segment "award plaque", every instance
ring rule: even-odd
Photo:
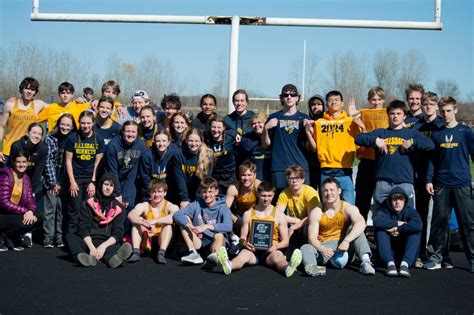
[[[261,250],[267,250],[272,246],[273,234],[274,223],[271,221],[257,220],[253,220],[252,222],[250,234],[251,238],[251,243],[256,249]]]

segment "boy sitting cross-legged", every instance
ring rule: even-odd
[[[257,190],[258,198],[258,203],[255,209],[248,210],[244,213],[240,239],[242,249],[236,257],[229,261],[226,249],[222,245],[217,251],[217,257],[219,264],[222,266],[224,274],[229,275],[234,270],[241,269],[245,264],[252,265],[261,264],[276,268],[279,271],[284,273],[287,277],[291,277],[301,262],[302,258],[300,250],[296,249],[293,253],[289,263],[281,250],[289,246],[288,227],[286,217],[282,212],[278,211],[271,203],[275,193],[275,187],[269,182],[264,181],[259,185]],[[253,220],[273,222],[272,241],[271,246],[268,250],[256,249],[251,241],[252,237],[250,231]]]

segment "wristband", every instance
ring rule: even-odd
[[[93,179],[90,183],[94,185],[96,185],[96,181],[94,180]]]

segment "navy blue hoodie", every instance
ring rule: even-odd
[[[414,152],[418,150],[425,151],[429,151],[434,149],[433,141],[415,130],[406,128],[396,130],[389,128],[384,129],[380,128],[367,133],[361,133],[356,136],[355,143],[360,146],[371,146],[376,148],[376,180],[382,180],[396,184],[403,183],[409,183],[413,184],[414,180]],[[376,138],[381,138],[386,140],[388,151],[386,154],[381,154],[375,144]],[[412,145],[407,153],[401,150],[402,140],[412,140]]]
[[[234,138],[235,138],[237,134],[243,135],[252,131],[250,124],[250,120],[256,115],[253,111],[248,111],[244,114],[240,116],[235,111],[229,114],[224,117],[224,122],[226,126],[226,133]]]
[[[170,162],[172,178],[170,178],[173,188],[177,188],[171,192],[172,202],[179,203],[182,201],[195,201],[197,192],[201,179],[196,174],[199,152],[196,154],[191,153],[188,149],[186,145],[184,145],[177,150]],[[209,176],[212,172],[212,168],[210,168],[207,175]]]
[[[136,193],[137,191],[135,182],[138,172],[138,166],[141,156],[146,149],[146,145],[141,139],[137,139],[131,144],[126,144],[121,135],[119,135],[112,139],[108,145],[104,157],[104,172],[109,173],[116,174],[120,183],[120,187],[118,187],[117,192],[119,195],[121,192],[124,201],[132,204],[135,203]]]
[[[147,187],[149,183],[152,179],[167,179],[167,174],[170,168],[169,164],[171,160],[178,148],[175,144],[170,144],[163,156],[160,156],[157,149],[155,145],[148,149],[143,153],[142,158],[139,165],[139,177],[141,181],[142,191],[142,196],[145,200],[148,194],[147,191]]]
[[[422,222],[418,212],[409,205],[408,198],[404,190],[399,187],[395,187],[390,193],[388,198],[380,206],[372,218],[375,229],[380,230],[386,230],[398,226],[398,221],[402,221],[407,223],[398,227],[398,231],[403,234],[415,234],[421,232],[422,228]],[[405,206],[398,214],[393,208],[391,204],[391,196],[396,193],[405,195]]]

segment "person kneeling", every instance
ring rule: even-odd
[[[130,244],[126,243],[120,246],[123,237],[126,214],[124,206],[117,199],[115,192],[119,184],[114,174],[105,174],[101,179],[95,196],[87,199],[82,203],[78,223],[78,229],[77,234],[69,233],[66,238],[72,256],[82,265],[87,267],[96,265],[98,260],[102,260],[112,268],[118,268],[129,257],[132,252],[132,248]]]
[[[386,275],[393,276],[410,277],[409,267],[415,263],[417,256],[421,240],[422,222],[418,212],[409,205],[407,195],[403,189],[396,187],[391,192],[388,197],[373,216],[373,222],[375,230],[375,239],[379,256],[383,263],[387,266]],[[396,260],[401,261],[398,273],[395,263]]]
[[[318,276],[325,275],[327,269],[323,266],[318,266],[318,262],[325,265],[329,261],[336,268],[343,268],[350,262],[348,250],[353,246],[354,249],[361,261],[359,272],[365,275],[375,275],[375,270],[370,261],[371,251],[364,233],[364,230],[366,226],[365,221],[358,208],[342,200],[341,199],[341,188],[339,182],[336,178],[330,177],[323,181],[322,188],[324,196],[324,201],[322,205],[322,209],[316,208],[310,213],[309,218],[308,238],[309,244],[305,244],[301,248],[305,273],[311,276]]]
[[[200,184],[200,191],[201,197],[197,200],[176,212],[173,216],[174,221],[180,226],[182,236],[189,251],[187,255],[181,258],[181,263],[200,264],[204,262],[197,250],[209,250],[212,254],[220,247],[228,243],[226,234],[232,231],[232,218],[230,210],[227,206],[224,198],[218,197],[219,189],[217,181],[211,177],[205,177]]]
[[[246,211],[243,216],[243,221],[241,230],[240,241],[242,249],[235,258],[229,261],[227,251],[223,246],[218,249],[216,254],[219,263],[222,267],[224,274],[229,275],[234,270],[240,269],[246,264],[251,265],[262,264],[270,267],[274,267],[279,271],[284,273],[288,277],[292,276],[301,262],[302,258],[300,250],[296,248],[291,257],[289,264],[281,249],[287,248],[289,244],[288,227],[286,215],[274,207],[271,202],[275,194],[275,188],[270,182],[264,181],[257,187],[258,203],[255,209],[251,209]],[[273,228],[271,236],[272,243],[270,248],[266,250],[258,249],[252,243],[252,233],[249,234],[255,221],[262,221],[270,223]]]
[[[133,253],[127,262],[136,262],[140,261],[140,247],[146,252],[151,252],[152,248],[153,238],[157,238],[159,249],[157,256],[158,263],[162,264],[166,264],[165,254],[168,246],[172,238],[173,215],[179,208],[165,199],[168,187],[165,181],[161,179],[153,179],[148,186],[148,191],[150,196],[150,200],[139,204],[129,213],[128,217],[133,226],[131,232],[133,247]]]

